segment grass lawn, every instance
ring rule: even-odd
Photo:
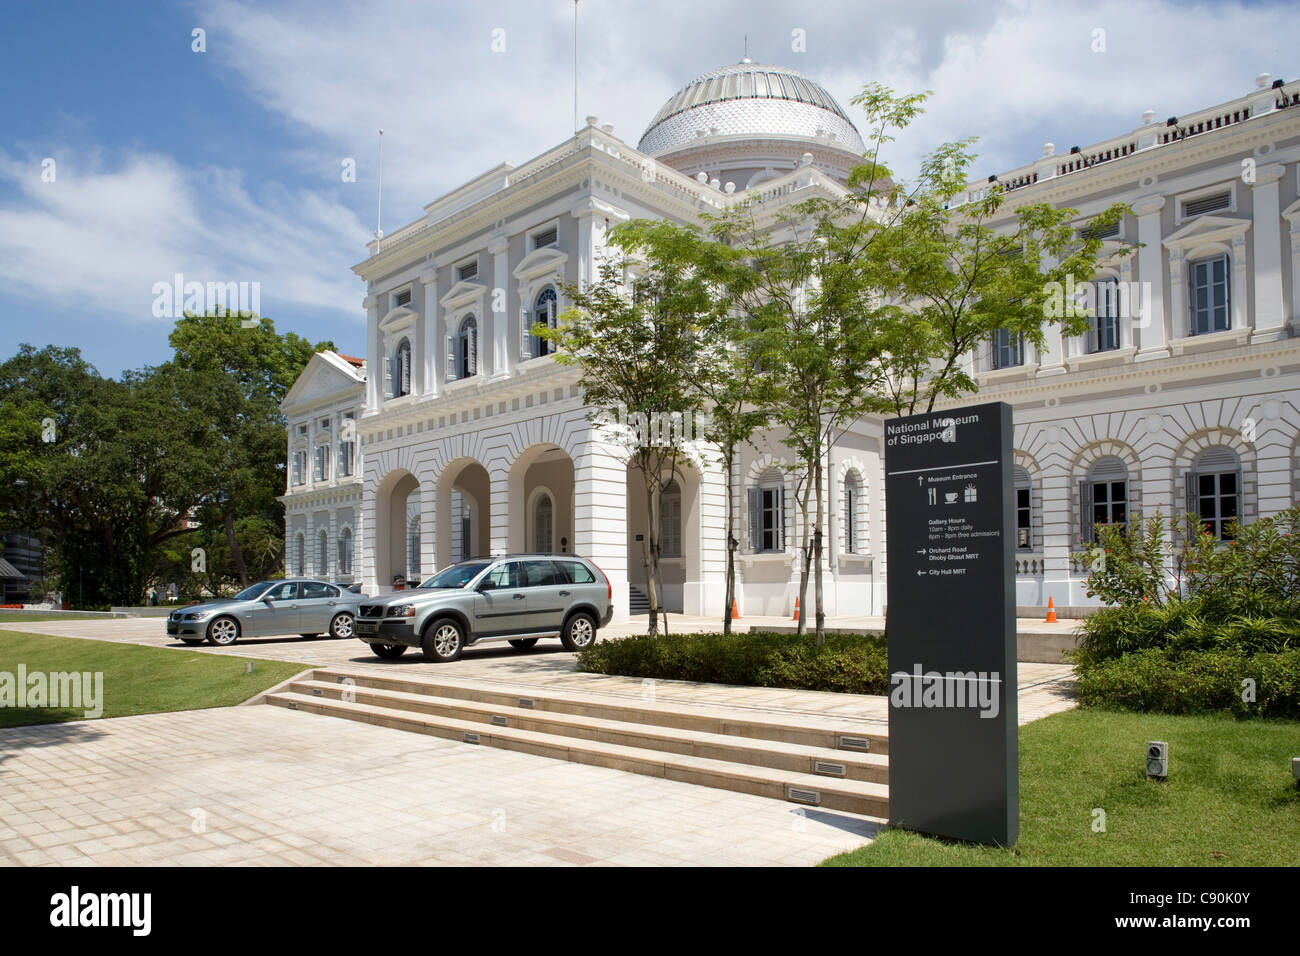
[[[1087,708],[1053,715],[1020,728],[1020,839],[1012,850],[942,841],[899,830],[885,830],[873,844],[823,861],[824,866],[990,866],[1013,865],[1181,866],[1296,866],[1300,835],[1300,794],[1291,775],[1290,758],[1300,755],[1300,722],[1279,720],[1239,720],[1225,716],[1166,716]],[[1144,743],[1150,739],[1169,742],[1170,766],[1166,783],[1147,779],[1144,767]],[[1104,809],[1106,832],[1093,832],[1094,808]]]
[[[27,672],[103,672],[103,717],[229,706],[243,701],[305,669],[305,664],[255,659],[253,674],[244,673],[247,658],[9,631],[0,631],[0,671],[17,676],[19,664],[25,665]],[[21,708],[0,705],[0,728],[85,719],[85,708]]]

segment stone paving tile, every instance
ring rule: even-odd
[[[801,821],[803,833],[793,834],[789,803],[466,744],[278,708],[256,706],[96,720],[94,737],[78,734],[89,722],[0,730],[0,789],[13,804],[12,780],[26,775],[40,783],[40,798],[26,811],[32,822],[8,827],[20,834],[0,840],[0,865],[347,865],[351,864],[516,865],[701,865],[730,864],[807,865],[870,839],[878,822],[842,813]],[[81,793],[64,774],[67,767],[93,764],[91,793]],[[196,808],[206,812],[202,833],[192,830]],[[743,855],[724,855],[741,846]]]

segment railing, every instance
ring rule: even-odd
[[[1057,170],[1057,175],[1064,175],[1129,155],[1137,151],[1137,145],[1136,140],[1089,154],[1070,154],[1066,162],[1058,165]]]
[[[1044,562],[1041,554],[1017,554],[1015,558],[1015,574],[1020,575],[1041,575],[1044,570]]]

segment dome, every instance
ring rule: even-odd
[[[837,147],[860,156],[866,150],[859,134],[839,104],[824,88],[795,70],[746,60],[701,75],[670,97],[647,128],[638,145],[639,151],[658,156],[692,145],[700,136],[753,136],[759,138],[829,138]]]

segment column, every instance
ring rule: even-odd
[[[1279,196],[1279,182],[1285,173],[1285,167],[1279,164],[1257,168],[1253,194],[1254,312],[1255,318],[1253,340],[1269,341],[1286,336],[1286,321],[1282,282],[1281,215]]]
[[[608,579],[611,587],[615,622],[627,621],[629,594],[627,562],[627,467],[610,449],[589,434],[589,438],[579,449],[574,462],[575,493],[574,552],[593,561]]]
[[[425,577],[442,567],[437,558],[436,490],[437,486],[436,476],[421,479],[419,484],[420,506],[420,550],[421,560],[420,577]]]
[[[682,518],[685,581],[683,597],[683,613],[718,617],[724,613],[723,602],[725,598],[726,485],[722,466],[718,464],[702,470],[697,484],[692,514],[683,513]],[[689,498],[683,493],[683,508]]]
[[[378,411],[380,404],[382,381],[382,367],[378,309],[379,305],[379,296],[369,295],[363,300],[367,315],[366,389],[365,410],[368,415]]]
[[[509,553],[510,547],[509,533],[510,509],[510,476],[508,466],[505,462],[498,460],[487,465],[489,476],[489,546],[490,554],[495,555]]]
[[[626,211],[591,197],[586,197],[571,208],[570,213],[577,219],[579,239],[576,260],[578,285],[585,287],[599,278],[599,258],[604,247],[606,233],[609,228],[631,218]]]
[[[438,361],[440,336],[438,334],[438,290],[436,269],[430,265],[421,270],[420,277],[424,292],[424,303],[421,324],[422,335],[419,345],[422,371],[421,380],[421,393],[429,397],[438,395],[442,370]]]
[[[1290,321],[1293,331],[1300,333],[1300,200],[1290,205],[1281,215],[1289,222],[1289,235],[1292,279],[1291,286],[1291,317]]]
[[[1132,208],[1138,219],[1138,240],[1144,244],[1138,251],[1138,279],[1150,289],[1150,305],[1148,314],[1136,316],[1133,321],[1136,342],[1141,346],[1134,360],[1139,361],[1163,358],[1169,355],[1166,330],[1161,212],[1166,203],[1165,196],[1144,196],[1133,203]],[[1179,283],[1171,275],[1171,290],[1176,289]]]
[[[1058,465],[1044,466],[1041,477],[1043,536],[1043,591],[1041,599],[1044,603],[1051,596],[1059,606],[1071,605],[1080,595],[1072,594],[1071,555],[1075,547],[1071,536],[1073,501],[1069,477],[1064,467]]]
[[[1063,330],[1060,322],[1051,322],[1044,325],[1044,346],[1039,352],[1039,366],[1036,377],[1047,377],[1066,374],[1067,370],[1064,364]],[[1053,265],[1052,257],[1043,254],[1040,265],[1044,271]]]
[[[492,361],[491,380],[499,380],[508,376],[510,371],[508,337],[510,323],[507,306],[509,282],[508,265],[509,240],[506,235],[498,235],[491,240],[487,248],[493,258],[493,286],[490,292],[490,300],[487,307],[492,317]]]

